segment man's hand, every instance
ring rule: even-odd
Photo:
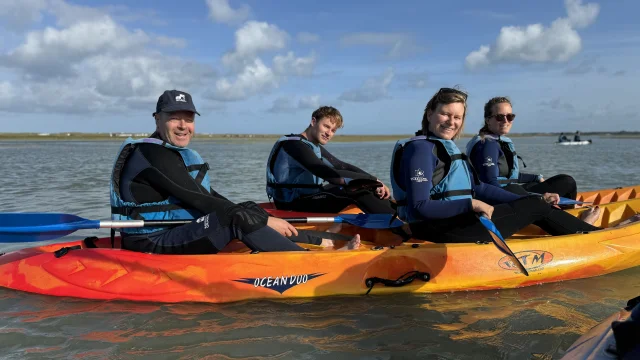
[[[274,217],[269,217],[267,222],[267,226],[268,226],[275,230],[284,236],[288,237],[294,235],[298,236],[298,231],[293,225],[286,221],[282,219]]]

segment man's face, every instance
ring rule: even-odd
[[[156,114],[156,119],[157,131],[163,140],[172,145],[179,147],[187,147],[195,131],[195,113],[188,111],[176,111],[176,112]]]

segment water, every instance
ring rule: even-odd
[[[110,302],[51,297],[0,289],[0,359],[70,358],[94,359],[198,359],[207,357],[214,359],[332,359],[353,358],[376,359],[416,358],[437,359],[558,359],[580,335],[618,309],[630,298],[640,295],[640,267],[600,277],[512,290],[451,293],[447,294],[339,297],[275,301],[267,300],[222,304],[152,304],[114,301]],[[108,189],[111,166],[120,142],[34,142],[0,142],[0,173],[4,174],[0,192],[0,212],[27,211],[72,213],[89,219],[109,219]],[[583,191],[640,183],[635,177],[640,140],[596,138],[591,146],[555,146],[551,137],[516,138],[518,152],[528,165],[524,172],[542,173],[546,178],[559,173],[572,174]],[[194,146],[212,166],[213,187],[233,201],[266,201],[264,165],[272,144],[268,142],[195,142]],[[327,147],[340,158],[355,164],[389,184],[389,159],[394,142],[364,142],[360,143],[332,143]],[[75,232],[70,238],[108,234],[107,230]],[[0,252],[21,248],[25,244],[0,244]],[[461,139],[458,146],[463,147],[467,139]]]

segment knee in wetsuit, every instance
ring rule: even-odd
[[[236,205],[225,208],[225,213],[219,223],[223,226],[235,227],[246,234],[251,233],[265,226],[268,216],[266,212],[262,213]]]

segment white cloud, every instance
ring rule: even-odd
[[[565,6],[568,14],[566,18],[558,18],[548,27],[538,24],[529,25],[525,27],[515,26],[506,26],[502,28],[494,45],[483,45],[477,50],[471,52],[465,59],[465,64],[468,69],[473,69],[489,65],[493,63],[508,62],[565,62],[580,52],[582,45],[582,40],[576,30],[584,28],[592,24],[595,20],[599,12],[599,5],[592,3],[583,5],[581,0],[565,0]]]
[[[27,28],[31,23],[38,22],[42,19],[42,11],[47,7],[47,0],[3,0],[0,9],[0,18],[4,27],[14,31],[21,31]]]
[[[296,104],[294,99],[290,97],[279,97],[274,100],[272,106],[266,111],[273,113],[292,113],[300,110],[307,109],[317,109],[320,105],[319,101],[320,97],[319,95],[302,96]]]
[[[222,59],[222,63],[227,67],[238,70],[243,68],[246,64],[251,63],[258,54],[268,51],[284,49],[288,43],[289,36],[286,32],[280,29],[275,25],[265,22],[249,21],[235,32],[235,49],[231,52],[225,54]]]
[[[374,101],[389,97],[388,92],[388,88],[394,77],[394,73],[393,69],[388,69],[383,75],[367,79],[360,88],[345,91],[339,98],[339,100],[355,102],[374,102]]]
[[[46,11],[56,15],[57,24],[69,24],[62,28],[51,27],[27,33],[22,44],[0,56],[0,66],[11,68],[18,73],[14,80],[0,83],[0,110],[15,112],[46,112],[83,113],[99,111],[123,111],[142,108],[151,109],[161,91],[171,88],[181,88],[191,92],[201,89],[215,79],[217,73],[211,66],[164,55],[149,48],[150,45],[173,46],[183,46],[185,40],[162,36],[151,36],[140,30],[131,31],[117,23],[104,11],[70,5],[60,0],[48,0]],[[71,21],[74,13],[77,17]]]
[[[316,34],[311,33],[307,32],[301,32],[297,34],[296,39],[299,43],[306,44],[308,44],[316,42],[320,39],[318,35]]]
[[[407,34],[399,33],[364,32],[363,32],[346,35],[342,37],[340,41],[343,46],[377,46],[387,48],[386,56],[390,58],[399,58],[413,55],[424,50],[422,46],[417,45],[413,37]]]
[[[215,90],[207,94],[208,98],[221,101],[236,101],[244,99],[261,92],[267,92],[279,86],[278,79],[272,70],[268,67],[257,57],[252,63],[245,66],[242,72],[232,81],[227,78],[223,78],[218,80],[215,85]]]
[[[312,53],[309,57],[300,57],[296,58],[293,51],[289,51],[286,56],[278,55],[274,57],[273,64],[274,72],[279,75],[312,76],[315,66],[315,54]]]
[[[316,109],[320,107],[320,96],[318,95],[312,95],[308,96],[305,96],[300,98],[298,102],[298,108],[303,109]]]
[[[286,97],[277,97],[273,102],[272,106],[267,111],[271,113],[288,113],[295,112],[296,108],[293,102],[290,98]]]
[[[28,74],[45,78],[73,74],[74,65],[91,56],[106,53],[117,53],[139,48],[149,41],[149,37],[142,31],[131,32],[113,22],[110,17],[105,16],[95,21],[80,22],[61,30],[52,27],[48,27],[41,31],[34,31],[27,34],[25,43],[21,45],[7,54],[0,56],[0,65],[19,68]]]
[[[209,15],[214,21],[231,25],[239,23],[247,19],[251,14],[251,10],[249,6],[243,3],[238,9],[233,9],[230,5],[228,0],[205,0],[209,8]]]

